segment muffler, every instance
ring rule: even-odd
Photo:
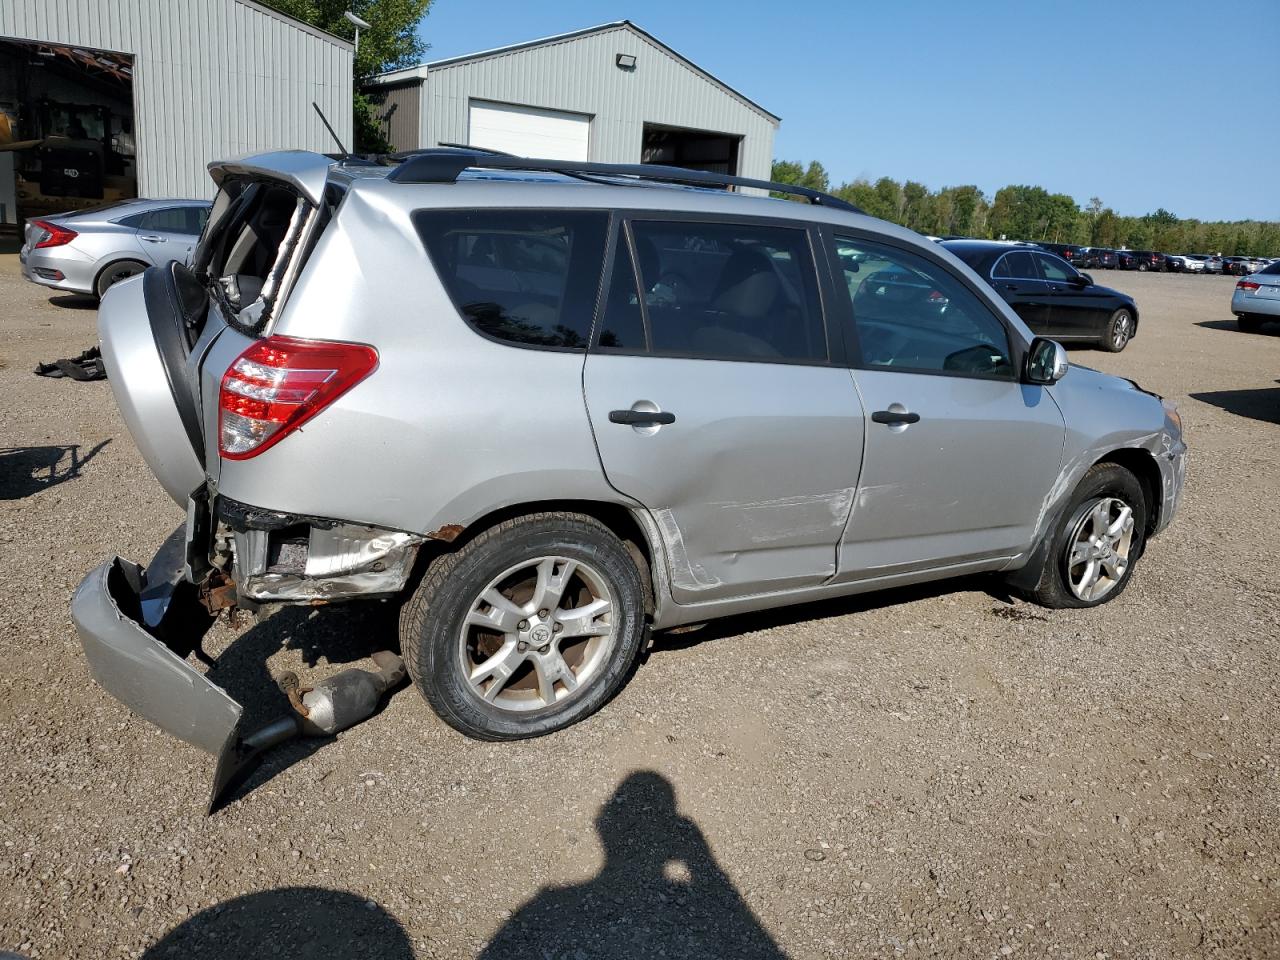
[[[333,735],[365,720],[376,711],[384,693],[398,685],[407,673],[402,658],[388,650],[372,653],[371,658],[379,669],[375,672],[354,668],[347,669],[310,687],[303,687],[297,675],[291,671],[280,675],[278,686],[287,697],[295,713],[286,715],[237,740],[219,758],[209,802],[209,813],[215,809],[223,793],[244,777],[266,750],[299,736],[324,737]]]

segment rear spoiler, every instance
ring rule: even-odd
[[[290,186],[316,206],[320,206],[329,174],[334,162],[322,154],[300,150],[288,150],[249,155],[239,159],[212,162],[207,166],[211,177],[219,187],[227,177],[239,176],[280,181]]]

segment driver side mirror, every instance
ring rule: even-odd
[[[1065,348],[1056,341],[1043,338],[1036,338],[1032,342],[1026,356],[1024,375],[1025,381],[1032,384],[1051,385],[1062,379],[1069,370],[1069,359]]]
[[[1094,281],[1091,275],[1081,272],[1076,275],[1072,280],[1073,284],[1081,288],[1093,285]]]

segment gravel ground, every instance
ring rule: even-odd
[[[205,818],[208,758],[131,715],[92,684],[68,615],[68,596],[86,571],[114,552],[143,561],[181,517],[142,463],[104,385],[35,379],[35,362],[77,353],[93,342],[93,307],[22,283],[13,255],[0,260],[0,791],[0,946],[32,958],[273,956],[322,957],[994,957],[1135,958],[1280,956],[1280,709],[1280,596],[1277,592],[1280,467],[1280,335],[1241,335],[1230,321],[1231,278],[1101,273],[1097,279],[1135,294],[1144,316],[1138,337],[1121,356],[1075,350],[1075,360],[1133,378],[1180,403],[1193,456],[1184,506],[1172,529],[1153,542],[1124,597],[1097,610],[1051,612],[1001,599],[986,581],[969,581],[735,619],[697,633],[661,637],[630,685],[595,718],[550,738],[505,746],[468,742],[438,721],[413,689],[401,689],[375,718],[335,738],[280,748],[222,811]],[[266,670],[337,671],[383,644],[391,622],[384,610],[336,609],[216,627],[209,646],[221,654],[220,680],[265,720],[281,707]]]

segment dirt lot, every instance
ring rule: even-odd
[[[92,684],[68,615],[68,596],[86,571],[114,552],[144,561],[181,516],[151,477],[115,410],[107,385],[35,379],[35,362],[75,354],[93,342],[94,309],[21,282],[14,256],[0,257],[0,887],[0,947],[43,958],[270,956],[323,957],[994,957],[1135,958],[1280,956],[1280,592],[1280,386],[1280,336],[1235,333],[1227,308],[1231,278],[1100,273],[1099,280],[1135,294],[1144,317],[1136,341],[1120,356],[1076,350],[1075,360],[1126,376],[1181,403],[1193,459],[1184,507],[1173,528],[1154,542],[1121,600],[1091,612],[1050,612],[1003,600],[980,580],[732,620],[695,634],[661,638],[629,687],[597,717],[554,737],[509,746],[470,743],[437,721],[413,689],[401,689],[380,715],[335,739],[280,749],[223,811],[206,819],[207,758],[130,715]],[[210,648],[223,654],[220,680],[241,698],[258,697],[251,719],[268,719],[282,704],[264,667],[335,671],[377,648],[391,620],[377,612],[336,609],[217,629]]]

